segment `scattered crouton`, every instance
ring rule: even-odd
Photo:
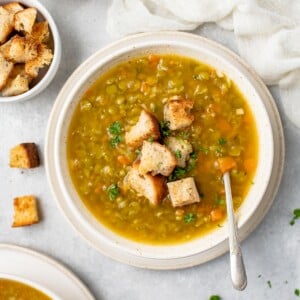
[[[34,196],[30,195],[31,196],[26,196],[18,197],[14,199],[14,214],[12,227],[18,227],[31,225],[39,222],[39,218],[36,199]]]
[[[138,163],[133,165],[133,166],[129,171],[124,179],[124,184],[128,186],[136,192],[139,196],[143,196],[149,200],[151,204],[155,205],[159,204],[164,197],[166,193],[166,188],[165,181],[164,177],[160,176],[161,175],[156,176],[152,176],[148,174],[144,175],[140,175],[138,169],[139,165]]]
[[[4,5],[3,4],[3,8],[7,10],[10,14],[14,14],[20,11],[24,10],[24,7],[17,2],[10,2],[12,3],[8,3]]]
[[[40,44],[38,47],[38,54],[36,58],[25,63],[25,73],[32,78],[36,78],[38,75],[39,69],[40,69],[47,65],[50,65],[51,61],[52,61],[53,55],[50,49],[45,46],[44,44]]]
[[[189,158],[189,153],[190,155],[193,151],[192,145],[186,140],[174,137],[167,137],[164,141],[167,147],[172,151],[176,158],[176,165],[179,167],[184,168],[186,167],[186,163]]]
[[[50,33],[49,34],[49,29],[48,22],[44,21],[46,22],[39,22],[34,24],[31,33],[26,35],[26,37],[30,37],[34,39],[40,43],[43,43],[48,41]]]
[[[13,36],[10,40],[0,47],[0,49],[6,59],[15,63],[24,63],[28,61],[32,60],[37,57],[38,53],[38,46],[39,44],[33,39],[25,39],[25,38],[18,35]]]
[[[141,146],[142,146],[144,140],[146,140],[150,138],[155,141],[156,140],[160,139],[160,135],[159,124],[156,118],[150,113],[144,110],[142,110],[138,121],[125,136],[126,143],[131,147],[133,148],[137,148]]]
[[[5,86],[12,71],[14,66],[13,63],[7,61],[4,57],[0,51],[0,90]]]
[[[167,103],[164,108],[164,117],[165,121],[169,122],[169,128],[172,130],[176,130],[181,129],[187,127],[191,125],[194,119],[194,117],[191,113],[191,109],[193,108],[194,102],[191,100],[185,99],[181,99],[175,98],[177,99],[170,99]]]
[[[200,198],[197,189],[195,182],[193,177],[190,177],[167,183],[168,188],[171,201],[173,207],[183,206],[189,204],[200,202]]]
[[[13,31],[14,27],[13,15],[7,10],[4,8],[0,6],[0,44],[2,44],[6,41],[8,37],[11,33]]]
[[[10,150],[10,167],[15,168],[23,168],[25,169],[38,167],[40,163],[37,147],[35,143],[23,143],[16,146]]]
[[[162,145],[157,142],[152,142],[144,141],[141,152],[139,171],[140,174],[143,175],[150,173],[153,175],[162,174],[160,175],[168,176],[172,173],[176,165],[176,159],[174,155],[166,146]]]
[[[14,26],[17,31],[25,32],[27,33],[31,33],[32,31],[33,26],[36,20],[37,12],[36,8],[30,7],[18,12],[14,15]]]

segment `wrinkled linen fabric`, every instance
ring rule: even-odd
[[[281,96],[282,105],[286,114],[295,125],[300,128],[300,0],[113,0],[112,4],[108,11],[107,26],[108,33],[115,38],[139,32],[145,32],[163,30],[184,30],[189,31],[194,29],[206,22],[214,22],[225,29],[234,31],[240,55],[255,69],[267,85],[279,85]]]

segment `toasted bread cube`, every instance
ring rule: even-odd
[[[2,90],[2,95],[5,97],[14,96],[22,94],[29,90],[29,86],[30,80],[27,75],[20,74],[13,78],[9,78],[6,85]]]
[[[24,10],[24,7],[22,6],[17,2],[10,2],[12,3],[8,3],[4,5],[3,4],[3,8],[7,10],[10,14],[14,14],[22,10]]]
[[[50,32],[49,34],[49,29],[48,22],[46,21],[44,22],[39,22],[34,24],[31,33],[26,35],[26,37],[30,37],[39,42],[40,43],[47,42],[49,38]]]
[[[4,8],[0,6],[0,44],[3,44],[7,39],[11,32],[13,31],[14,27],[13,15],[7,10]]]
[[[10,167],[15,168],[23,168],[25,169],[38,167],[40,163],[37,147],[35,143],[23,143],[16,146],[10,150]]]
[[[186,205],[194,203],[200,202],[200,198],[197,189],[195,182],[193,177],[189,177],[183,179],[167,183],[168,188],[171,201],[173,207],[177,207]]]
[[[13,63],[7,61],[4,57],[0,51],[0,91],[5,86],[12,71],[14,66]]]
[[[0,47],[0,49],[6,59],[15,63],[24,63],[28,61],[32,60],[37,57],[38,53],[38,42],[32,39],[25,39],[25,38],[18,35],[16,35]]]
[[[37,12],[36,8],[34,8],[30,7],[32,8],[27,8],[23,10],[16,13],[14,17],[14,26],[17,31],[23,31],[21,32],[31,33],[32,31],[33,26],[35,22],[37,14]]]
[[[12,227],[18,227],[31,225],[39,222],[39,218],[36,199],[34,196],[30,195],[31,196],[26,196],[18,197],[14,199],[14,214]]]
[[[36,78],[38,75],[39,69],[43,68],[45,66],[50,65],[51,62],[53,57],[51,50],[41,43],[38,47],[38,54],[36,58],[25,63],[25,74],[26,74],[32,78]]]
[[[159,124],[156,118],[150,113],[144,110],[141,113],[138,121],[125,136],[126,143],[131,147],[133,148],[137,148],[141,146],[142,146],[144,140],[146,140],[150,138],[154,140],[154,141],[159,139],[160,137],[160,133]]]
[[[189,158],[189,153],[190,155],[193,151],[192,145],[186,140],[174,137],[167,137],[164,141],[166,145],[174,154],[176,158],[176,164],[178,167],[185,168],[186,166],[186,162]]]
[[[144,175],[140,175],[138,168],[139,164],[134,164],[132,168],[129,171],[124,179],[124,184],[134,190],[139,196],[143,196],[149,200],[151,204],[155,205],[159,204],[164,197],[166,193],[166,188],[165,181],[164,177],[160,176],[161,175],[156,176],[152,176],[148,174]]]
[[[191,109],[193,108],[194,102],[191,100],[185,99],[181,99],[175,98],[177,99],[169,99],[164,108],[164,118],[168,123],[169,121],[169,128],[172,130],[176,130],[181,129],[187,127],[191,125],[194,119],[194,117],[191,113]]]
[[[144,141],[141,152],[139,171],[140,174],[143,175],[150,173],[153,175],[162,174],[160,175],[168,176],[172,173],[176,165],[176,159],[174,155],[166,146],[162,145],[157,142],[152,142]]]

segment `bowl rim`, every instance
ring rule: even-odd
[[[59,100],[65,90],[66,86],[70,85],[72,81],[76,80],[82,82],[90,76],[92,67],[91,64],[98,55],[113,48],[122,47],[123,43],[135,42],[139,39],[143,39],[152,38],[156,36],[165,37],[179,37],[193,40],[196,39],[203,43],[207,43],[211,46],[217,48],[237,62],[256,83],[261,91],[270,103],[271,109],[276,127],[279,138],[277,139],[279,144],[277,156],[280,156],[278,164],[277,178],[273,179],[275,182],[272,193],[268,202],[264,204],[264,210],[260,211],[261,215],[257,223],[251,229],[247,228],[241,235],[242,239],[246,237],[258,224],[270,206],[273,200],[278,187],[282,172],[284,157],[284,142],[282,128],[278,112],[271,95],[263,83],[251,69],[235,54],[226,48],[212,41],[196,35],[188,33],[170,32],[157,32],[151,33],[139,34],[127,37],[108,46],[97,52],[88,59],[80,66],[78,67],[68,80],[63,88],[57,98]],[[96,245],[96,248],[105,254],[111,256],[116,259],[138,266],[161,269],[162,268],[176,268],[189,266],[209,260],[222,254],[228,250],[228,246],[226,242],[227,238],[225,238],[220,242],[212,246],[209,250],[212,254],[206,253],[206,259],[188,259],[188,257],[192,257],[197,255],[192,255],[184,257],[173,257],[167,258],[164,260],[173,260],[177,262],[170,263],[163,266],[154,265],[152,261],[157,258],[147,257],[145,261],[131,259],[122,257],[119,257],[118,253],[108,253],[107,249],[100,249]],[[59,104],[59,101],[56,101],[49,120],[47,131],[47,137],[45,147],[45,156],[47,176],[54,194],[58,194],[59,185],[53,177],[53,167],[50,159],[55,159],[55,155],[50,154],[51,150],[50,141],[53,130],[51,122],[58,119],[56,115]],[[78,227],[74,226],[74,220],[67,214],[65,206],[57,199],[66,196],[65,192],[60,193],[55,197],[60,208],[64,214],[76,230],[87,239],[86,234],[81,231]],[[80,73],[82,68],[90,64],[90,69],[83,74]],[[222,252],[218,248],[222,243]],[[176,247],[183,245],[179,244],[174,246]],[[93,241],[88,239],[94,246]],[[80,74],[81,80],[77,78]],[[166,247],[164,246],[154,246],[157,247]],[[257,206],[261,203],[259,202]]]
[[[61,40],[60,36],[59,31],[53,18],[50,13],[47,9],[40,1],[28,0],[17,0],[20,4],[26,6],[31,7],[35,7],[38,11],[48,23],[52,34],[54,47],[53,52],[53,58],[51,63],[46,73],[37,84],[26,92],[22,94],[14,96],[5,97],[0,95],[0,103],[20,102],[28,100],[36,96],[44,90],[51,82],[54,78],[58,70],[60,64],[62,52],[61,45]],[[9,3],[15,1],[3,0],[3,4]]]

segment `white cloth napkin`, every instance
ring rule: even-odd
[[[266,84],[271,85],[279,84],[282,103],[286,114],[294,124],[300,128],[300,0],[114,0],[108,12],[107,27],[108,33],[115,37],[119,37],[138,32],[165,30],[192,30],[206,22],[215,22],[227,30],[233,30],[236,38],[240,55],[254,67]]]

